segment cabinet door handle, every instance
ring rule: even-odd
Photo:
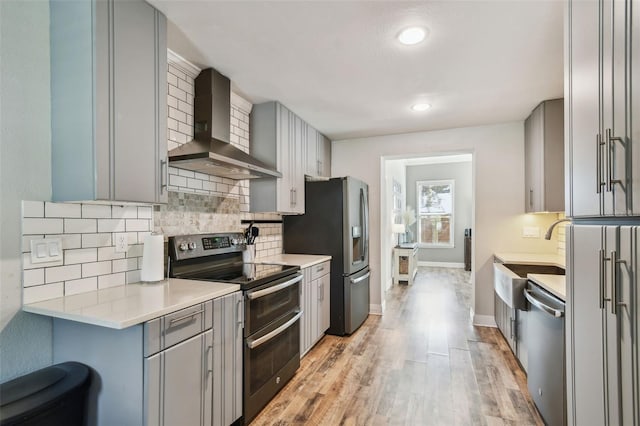
[[[606,183],[602,181],[602,147],[604,144],[602,137],[599,132],[596,136],[596,174],[597,186],[596,193],[600,194],[602,191],[602,186],[606,184]]]
[[[605,278],[604,267],[605,260],[609,260],[605,257],[605,252],[602,248],[599,251],[599,308],[603,310],[605,305],[604,284]]]
[[[529,192],[529,206],[532,207],[533,207],[533,189],[530,189]]]
[[[615,169],[613,150],[614,147],[613,142],[616,141],[621,143],[623,142],[622,138],[618,137],[612,136],[612,131],[609,127],[605,132],[606,132],[605,138],[606,142],[606,149],[608,157],[607,168],[607,191],[609,192],[613,191],[614,185],[617,184],[622,184],[622,181],[618,179],[615,179],[614,172],[614,167]]]
[[[613,315],[617,315],[617,263],[618,265],[617,255],[616,251],[611,251],[610,255],[611,265],[611,298],[610,296],[611,304],[611,312]]]
[[[320,176],[322,175],[322,161],[318,160],[317,161],[317,175]]]
[[[160,193],[163,194],[167,187],[168,164],[166,159],[162,159],[161,161],[160,159]]]

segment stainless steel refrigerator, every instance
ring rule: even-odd
[[[306,182],[305,191],[305,214],[298,216],[285,216],[283,220],[283,246],[285,253],[320,254],[332,256],[331,263],[330,320],[329,334],[340,335],[350,334],[357,330],[369,315],[369,237],[368,184],[351,177],[342,177],[321,181]]]

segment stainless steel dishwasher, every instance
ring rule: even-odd
[[[527,378],[528,388],[534,402],[545,422],[549,426],[562,426],[566,424],[565,359],[565,302],[546,291],[539,286],[529,281],[524,291],[525,296],[530,304],[528,315],[527,329],[529,341],[528,346],[528,363]]]

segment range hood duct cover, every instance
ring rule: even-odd
[[[169,162],[173,166],[198,172],[237,180],[246,179],[283,176],[271,166],[262,162],[230,144],[230,80],[212,68],[201,71],[195,81],[194,114],[194,140],[169,151]]]

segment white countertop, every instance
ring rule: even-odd
[[[171,278],[157,283],[148,284],[138,283],[104,289],[23,305],[23,311],[90,324],[117,329],[123,329],[178,310],[240,290],[240,285],[223,283],[178,279]]]
[[[298,266],[302,269],[307,268],[320,263],[331,260],[331,256],[325,255],[290,254],[278,254],[270,257],[258,259],[255,263],[272,264],[279,264],[293,266]]]
[[[497,260],[503,263],[512,264],[539,265],[550,265],[565,268],[565,257],[557,254],[526,253],[525,253],[495,253],[494,255]]]
[[[527,277],[530,280],[564,301],[566,301],[566,277],[562,275],[546,274],[528,274]]]

